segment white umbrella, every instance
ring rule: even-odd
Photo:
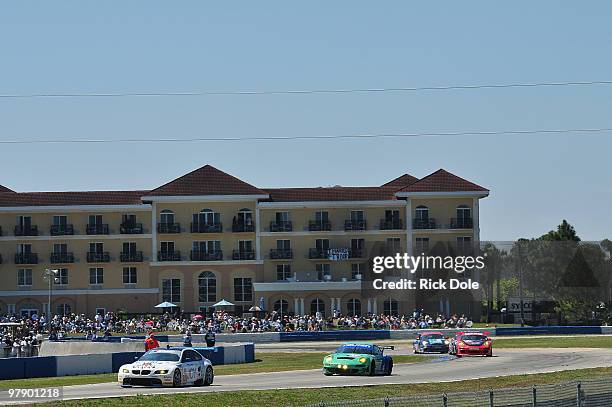
[[[222,299],[222,300],[213,305],[213,307],[233,306],[234,304],[224,299]]]
[[[263,310],[260,307],[256,306],[252,306],[249,310],[250,312],[261,311]]]
[[[167,308],[176,307],[178,306],[174,304],[166,301],[155,306],[155,308]]]

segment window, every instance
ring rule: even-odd
[[[103,223],[103,219],[102,215],[89,215],[88,220],[88,224],[93,226],[94,225],[102,225]]]
[[[466,205],[459,205],[456,210],[457,218],[462,220],[471,218],[471,212],[470,208]]]
[[[67,315],[71,314],[71,306],[68,304],[62,303],[64,304],[59,304],[56,309],[56,313],[59,315]]]
[[[351,266],[351,279],[356,280],[358,275],[361,276],[362,274],[362,268],[360,263],[352,263]]]
[[[137,268],[133,266],[129,266],[127,267],[123,267],[123,284],[137,284]]]
[[[315,214],[315,220],[317,224],[322,225],[323,225],[329,222],[329,213],[326,211],[316,211]]]
[[[176,278],[172,278],[168,279],[162,279],[162,300],[167,301],[173,303],[177,303],[181,301],[181,297],[180,292],[181,283],[180,279]]]
[[[249,253],[253,251],[253,244],[251,240],[241,240],[238,242],[239,252],[244,253]]]
[[[316,239],[316,248],[318,252],[323,254],[326,255],[330,247],[329,239]]]
[[[388,222],[399,222],[400,218],[400,215],[399,210],[392,209],[394,210],[385,210],[385,221]]]
[[[277,249],[280,250],[291,250],[291,244],[290,240],[277,240]]]
[[[193,241],[193,252],[211,253],[215,253],[221,251],[221,242],[216,240],[212,241]]]
[[[136,215],[132,214],[123,214],[122,217],[122,224],[128,226],[134,226],[136,223]]]
[[[53,225],[56,226],[65,227],[67,224],[67,216],[63,215],[57,215],[53,216]]]
[[[18,269],[18,285],[21,286],[31,286],[32,284],[32,269]]]
[[[274,311],[275,311],[281,315],[286,315],[288,312],[288,301],[284,299],[280,299],[274,302]]]
[[[420,221],[427,222],[429,218],[429,211],[427,206],[424,206],[420,205],[422,206],[417,206],[415,210],[415,217],[417,221]]]
[[[54,281],[56,285],[58,285],[63,286],[68,285],[68,269],[66,268],[62,268],[58,269],[58,272],[55,277]]]
[[[89,270],[90,280],[90,284],[93,285],[101,285],[103,284],[104,276],[104,272],[103,268],[90,268]]]
[[[289,220],[289,212],[283,211],[285,212],[276,212],[275,217],[277,223],[281,223],[288,222]]]
[[[17,250],[18,254],[23,255],[28,255],[32,253],[32,248],[31,244],[18,244],[17,246]]]
[[[68,251],[67,246],[67,244],[63,243],[57,243],[53,244],[53,254],[65,255]]]
[[[360,258],[365,256],[364,250],[365,243],[364,239],[351,239],[351,250],[350,257],[356,258]]]
[[[216,279],[215,274],[209,271],[200,273],[198,278],[199,298],[199,302],[216,302]]]
[[[284,281],[292,277],[291,272],[291,265],[289,264],[277,264],[276,270],[277,272],[277,280],[280,281]]]
[[[89,252],[93,253],[102,254],[104,251],[104,244],[99,242],[94,242],[96,243],[89,243]]]
[[[253,300],[252,291],[253,287],[252,286],[252,278],[234,278],[234,297],[235,301],[240,301],[245,302]]]
[[[427,253],[429,250],[429,238],[418,237],[414,240],[416,240],[416,244],[415,249],[416,254]]]
[[[310,313],[313,314],[319,313],[324,314],[325,307],[324,302],[321,298],[316,298],[311,301],[310,306]]]
[[[238,213],[237,222],[242,225],[249,226],[253,225],[253,214],[251,210],[250,209],[242,208]]]
[[[467,236],[460,236],[456,238],[457,243],[457,247],[460,252],[465,252],[470,250],[471,248],[471,244],[472,240],[471,237]]]
[[[361,313],[361,304],[360,300],[356,299],[349,299],[347,303],[347,308],[349,317],[350,316],[359,316]]]
[[[387,249],[391,254],[396,254],[401,252],[401,239],[399,238],[388,238],[386,239]]]
[[[31,216],[26,216],[20,215],[22,216],[18,216],[18,225],[21,230],[28,230],[30,229],[32,225]]]
[[[331,280],[331,276],[330,265],[331,264],[325,263],[321,264],[316,264],[315,266],[318,280],[322,281],[325,280]]]
[[[174,214],[172,211],[165,209],[167,210],[162,210],[160,214],[160,223],[165,224],[173,224],[174,222]]]
[[[360,222],[364,221],[364,211],[362,210],[351,210],[350,215],[350,220],[353,222]]]
[[[125,254],[135,254],[137,251],[136,243],[134,242],[124,242],[122,245],[122,252]]]
[[[160,251],[163,253],[172,253],[175,251],[174,248],[174,242],[171,242],[165,241],[160,243]]]
[[[390,299],[385,300],[383,304],[384,314],[387,315],[397,316],[398,314],[398,301],[394,299],[388,298]]]
[[[220,213],[214,212],[210,209],[203,209],[198,213],[193,215],[192,219],[194,224],[205,225],[216,225],[220,224]]]

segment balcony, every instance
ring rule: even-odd
[[[17,236],[38,236],[38,230],[37,226],[33,225],[29,226],[15,226],[14,231],[14,235]]]
[[[292,259],[293,257],[293,253],[291,249],[271,249],[270,252],[270,259],[276,260],[287,259]]]
[[[290,221],[273,221],[271,222],[270,223],[270,232],[288,232],[292,231],[292,222]]]
[[[38,257],[37,253],[19,253],[15,254],[15,264],[38,264]]]
[[[364,256],[364,250],[359,248],[350,248],[348,254],[349,258],[363,258]]]
[[[311,231],[331,231],[331,222],[327,221],[309,221],[308,230]]]
[[[232,255],[232,260],[254,260],[255,258],[255,252],[253,251],[247,251],[233,250]]]
[[[181,231],[180,223],[159,223],[157,226],[157,231],[158,233],[167,234],[173,234],[180,233]]]
[[[64,264],[73,263],[75,262],[74,255],[74,254],[70,252],[65,252],[67,253],[52,253],[50,257],[50,262],[53,264]]]
[[[380,221],[380,230],[399,230],[403,229],[403,223],[401,219],[390,220],[382,219]]]
[[[52,225],[50,229],[50,235],[53,236],[59,236],[74,235],[74,228],[72,224],[67,224],[65,225]]]
[[[237,222],[232,224],[232,232],[240,233],[243,232],[253,232],[255,231],[255,227],[254,223],[246,224],[242,222]]]
[[[110,262],[110,257],[109,252],[87,252],[87,262],[92,263],[105,263]]]
[[[308,258],[311,259],[327,259],[328,257],[328,249],[310,248]]]
[[[191,223],[191,227],[190,229],[191,233],[221,233],[222,231],[222,224],[220,223]]]
[[[413,219],[413,229],[427,230],[428,229],[436,229],[436,220],[433,218],[429,218],[425,219]]]
[[[350,219],[345,221],[344,230],[347,231],[361,231],[366,230],[366,221],[364,220],[350,220]]]
[[[108,224],[87,224],[86,229],[86,234],[89,235],[108,235],[109,233],[109,229]]]
[[[223,260],[223,255],[222,250],[206,251],[196,250],[192,250],[190,254],[190,261],[219,261]]]
[[[137,223],[128,222],[124,223],[121,223],[120,228],[120,233],[123,234],[142,234],[143,232],[143,228],[142,223]]]
[[[133,262],[143,262],[143,255],[142,251],[131,251],[129,252],[121,252],[120,255],[120,262],[132,263]]]
[[[473,219],[471,218],[451,218],[451,222],[450,227],[452,229],[472,229],[473,227]]]
[[[167,252],[160,251],[157,256],[158,260],[158,261],[162,262],[167,261],[181,261],[181,255],[180,251],[165,251]]]

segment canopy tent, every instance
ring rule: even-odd
[[[233,306],[236,305],[224,299],[222,299],[222,300],[214,304],[213,307],[220,307],[229,306]]]
[[[155,308],[169,308],[176,307],[178,306],[174,304],[166,301],[155,306]]]

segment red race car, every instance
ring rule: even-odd
[[[451,342],[449,346],[449,354],[456,355],[457,357],[461,357],[465,355],[476,355],[492,357],[493,355],[492,339],[488,337],[489,333],[487,332],[459,332]]]

